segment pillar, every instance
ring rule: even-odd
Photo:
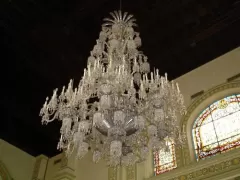
[[[43,155],[40,155],[36,157],[35,165],[34,168],[32,178],[32,180],[44,180],[45,178],[46,171],[47,169],[48,157],[47,157]]]

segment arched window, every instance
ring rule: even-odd
[[[168,149],[162,149],[156,152],[154,152],[154,171],[155,175],[159,175],[160,174],[171,170],[177,167],[176,159],[175,150],[174,142],[170,140],[167,143],[168,147]]]
[[[195,121],[193,127],[192,132],[194,144],[196,155],[197,160],[201,159],[218,154],[220,154],[235,148],[240,147],[240,94],[232,95],[224,98],[215,102],[205,109],[198,117]]]

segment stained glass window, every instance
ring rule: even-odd
[[[155,175],[159,175],[160,174],[171,170],[177,167],[176,161],[175,152],[174,142],[170,140],[169,139],[167,146],[168,144],[168,150],[164,149],[162,149],[156,152],[154,152],[154,171]]]
[[[235,148],[240,147],[240,94],[232,95],[224,98],[215,102],[205,109],[197,118],[194,123],[192,132],[196,157],[198,160],[218,154],[220,154]]]

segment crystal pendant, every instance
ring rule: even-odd
[[[107,95],[102,95],[100,98],[100,105],[102,109],[107,109],[111,108],[112,104],[112,100],[111,96]]]
[[[116,156],[117,157],[121,157],[122,153],[122,142],[117,140],[113,141],[112,141],[110,145],[110,156],[112,157]]]
[[[114,124],[118,126],[122,126],[124,124],[125,120],[125,113],[124,112],[119,110],[120,111],[115,111],[114,114]]]

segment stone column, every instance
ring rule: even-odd
[[[33,173],[32,178],[32,180],[44,180],[45,178],[45,176],[47,168],[48,157],[47,157],[43,155],[40,155],[36,157],[36,159]]]
[[[126,167],[126,179],[129,180],[137,180],[136,173],[136,165],[134,165]]]
[[[145,178],[148,178],[153,177],[154,173],[154,162],[153,153],[154,152],[150,151],[148,156],[145,162],[144,163],[145,174]]]
[[[118,180],[119,178],[118,179],[119,169],[117,168],[109,167],[108,170],[108,180]]]
[[[62,153],[63,157],[62,155],[61,165],[60,169],[56,173],[53,180],[75,180],[76,178],[74,170],[75,167],[73,166],[65,155],[66,154]]]

